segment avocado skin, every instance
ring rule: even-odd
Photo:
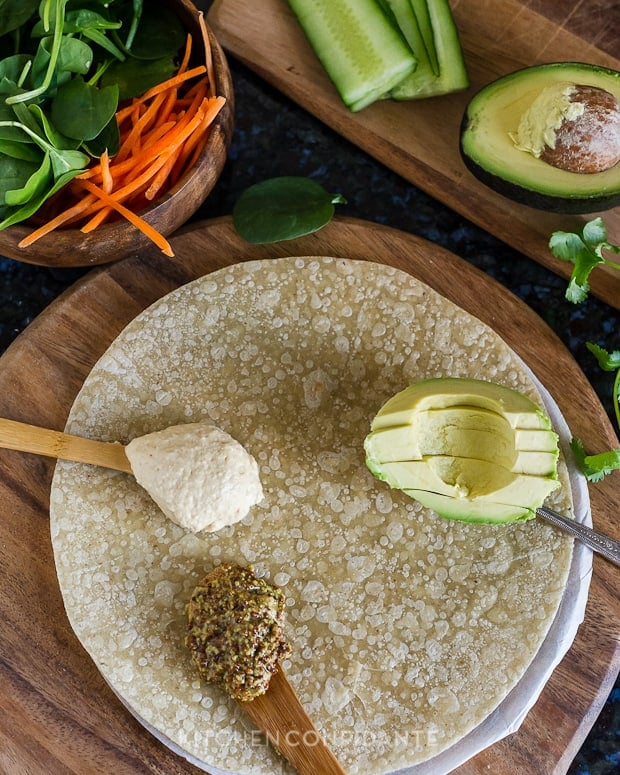
[[[534,209],[570,215],[594,213],[611,209],[620,205],[620,192],[613,194],[603,194],[586,198],[580,197],[572,197],[568,194],[566,198],[547,195],[538,191],[518,185],[493,174],[473,161],[463,150],[461,145],[461,157],[468,170],[483,184],[506,198]],[[462,124],[462,132],[466,128],[468,121],[466,116]]]
[[[466,108],[461,122],[459,148],[461,157],[466,167],[480,182],[501,195],[511,200],[535,209],[564,214],[586,214],[608,210],[620,205],[620,162],[613,168],[617,173],[617,185],[612,191],[606,190],[587,194],[576,193],[570,182],[577,173],[567,173],[566,195],[551,195],[537,189],[534,181],[521,181],[507,180],[495,171],[480,164],[469,155],[464,147],[464,140],[472,125],[471,108],[475,101],[479,101],[483,94],[505,80],[522,74],[525,79],[529,71],[539,73],[545,70],[554,75],[562,71],[563,67],[581,68],[586,73],[620,79],[620,73],[607,68],[581,63],[568,62],[566,63],[553,63],[517,70],[491,82],[485,86],[471,99]],[[605,88],[605,82],[591,84]],[[620,101],[620,96],[615,89],[613,92]],[[601,173],[593,173],[592,178]]]

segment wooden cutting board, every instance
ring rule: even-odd
[[[528,307],[491,278],[444,249],[407,234],[368,222],[338,218],[318,233],[276,246],[252,246],[237,238],[228,217],[190,226],[172,239],[177,258],[169,261],[154,249],[91,272],[54,302],[23,332],[0,359],[0,416],[62,430],[73,399],[90,369],[121,329],[149,304],[181,284],[235,261],[291,255],[328,255],[382,261],[404,269],[491,325],[526,361],[555,398],[573,432],[595,450],[618,444],[610,423],[591,386],[559,339]],[[0,772],[39,775],[113,773],[117,775],[176,774],[199,772],[148,734],[115,698],[74,635],[65,615],[55,573],[49,533],[49,492],[53,466],[51,459],[0,449],[0,565],[3,574],[0,589],[0,707],[12,710],[0,714]],[[596,556],[585,620],[567,656],[559,666],[519,731],[458,768],[459,775],[565,773],[611,690],[618,665],[620,622],[617,569]],[[602,530],[617,534],[617,475],[591,488],[594,524]]]
[[[502,75],[526,66],[555,61],[584,61],[620,70],[619,7],[615,0],[568,2],[561,0],[457,0],[453,5],[471,81],[470,89],[458,94],[406,103],[379,102],[356,114],[345,108],[313,52],[285,0],[215,0],[207,18],[223,47],[292,99],[388,167],[478,225],[562,276],[570,276],[571,265],[553,258],[547,247],[552,231],[578,229],[595,214],[584,216],[555,215],[513,203],[479,183],[466,169],[459,155],[459,129],[467,101],[484,85]],[[620,272],[605,268],[592,274],[591,291],[610,304],[620,309]],[[611,241],[620,244],[620,206],[603,214]],[[341,181],[342,194],[347,196],[347,180]]]

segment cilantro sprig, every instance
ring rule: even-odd
[[[566,293],[566,298],[573,303],[580,303],[586,299],[589,291],[589,278],[592,271],[599,265],[604,265],[620,271],[620,264],[605,258],[602,251],[606,250],[614,254],[620,253],[620,246],[614,245],[608,241],[606,225],[600,216],[587,222],[580,233],[574,232],[557,231],[552,234],[549,243],[549,247],[552,253],[556,258],[571,262],[574,266]]]
[[[608,242],[606,226],[602,218],[598,217],[585,224],[580,233],[559,231],[553,233],[549,242],[549,248],[556,258],[572,262],[574,266],[565,296],[572,303],[581,303],[588,297],[590,273],[598,266],[604,265],[620,271],[620,263],[608,260],[603,254],[604,250],[616,254],[620,253],[620,246]],[[571,445],[577,464],[589,481],[595,482],[600,481],[607,475],[620,468],[620,448],[592,455],[586,454],[583,442],[577,438],[572,438]],[[600,368],[606,371],[616,372],[613,387],[612,399],[617,423],[620,428],[620,350],[609,351],[592,342],[586,342],[586,346],[596,359]]]

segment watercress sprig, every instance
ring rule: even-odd
[[[580,303],[587,298],[589,291],[589,276],[597,266],[604,265],[620,271],[620,264],[606,259],[603,254],[604,249],[615,254],[620,253],[620,247],[608,242],[606,225],[600,216],[586,223],[580,233],[557,231],[552,234],[549,243],[550,250],[555,257],[572,262],[574,266],[566,292],[566,299],[574,303]],[[577,438],[572,438],[571,445],[578,466],[590,482],[597,482],[616,470],[620,470],[620,448],[614,449],[593,455],[586,454],[583,442]],[[617,424],[620,429],[620,350],[610,352],[594,343],[586,342],[586,346],[596,359],[600,368],[606,371],[616,371],[613,387],[612,400]]]

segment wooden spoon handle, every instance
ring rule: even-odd
[[[0,418],[0,448],[12,449],[60,459],[97,465],[129,473],[132,472],[123,444],[113,442],[104,442],[80,437],[57,431],[3,418]]]
[[[272,744],[286,760],[296,768],[301,775],[346,775],[346,773],[302,706],[293,688],[289,682],[281,666],[271,679],[267,692],[248,702],[239,702],[239,705],[258,728],[265,733]]]

